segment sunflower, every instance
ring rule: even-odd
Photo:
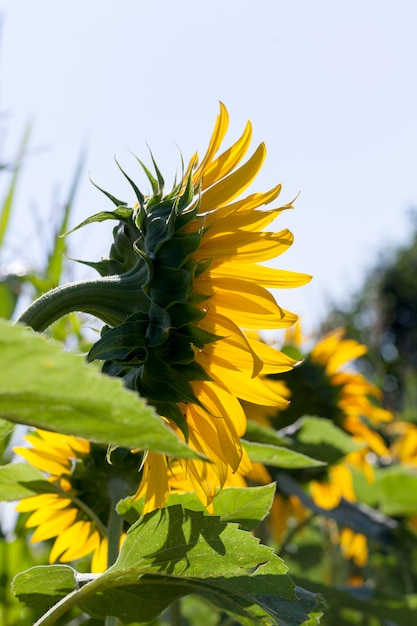
[[[378,456],[389,454],[382,437],[377,432],[378,427],[393,420],[393,414],[381,406],[382,394],[380,388],[372,383],[351,364],[367,353],[367,347],[353,339],[345,338],[345,328],[339,328],[328,333],[314,345],[312,349],[304,354],[301,350],[302,335],[298,325],[286,331],[286,340],[283,350],[302,361],[301,365],[293,370],[290,375],[277,374],[270,376],[272,380],[286,384],[289,390],[290,403],[287,409],[276,416],[274,423],[280,426],[295,422],[299,418],[308,413],[332,420],[337,425],[352,435],[353,439]],[[359,463],[364,451],[352,454],[348,459]]]
[[[55,538],[49,557],[50,562],[70,562],[92,554],[91,572],[101,572],[106,569],[108,553],[107,523],[110,500],[106,492],[107,478],[114,469],[106,460],[106,451],[104,447],[92,444],[84,439],[37,429],[24,437],[31,447],[15,447],[14,452],[21,456],[33,466],[45,472],[51,485],[49,492],[24,498],[17,504],[16,510],[21,513],[31,513],[26,522],[26,527],[35,529],[31,538],[32,543],[49,540]]]
[[[330,420],[347,432],[360,447],[329,467],[324,475],[316,477],[304,477],[305,486],[317,506],[329,510],[338,506],[342,498],[350,502],[357,501],[352,471],[362,472],[370,483],[374,480],[373,459],[388,455],[389,451],[383,438],[378,431],[379,426],[393,420],[393,414],[381,407],[381,390],[353,367],[352,363],[366,353],[367,348],[355,340],[345,338],[345,329],[339,328],[327,334],[305,353],[301,349],[306,342],[299,323],[287,330],[283,351],[300,361],[300,365],[287,374],[274,374],[267,376],[270,386],[286,384],[290,401],[287,409],[275,411],[268,407],[259,408],[254,405],[244,405],[251,419],[278,428],[292,424],[305,415],[316,415]],[[294,495],[278,494],[274,507],[274,517],[276,527],[272,531],[277,541],[281,541],[290,518],[302,519],[300,502]],[[349,529],[342,529],[339,539],[343,554],[362,567],[368,556],[366,537],[358,535]]]
[[[88,358],[103,361],[103,371],[112,376],[123,377],[126,386],[146,398],[182,439],[205,460],[178,460],[179,475],[186,475],[190,484],[208,507],[230,473],[251,468],[240,440],[246,429],[246,417],[239,400],[283,408],[288,401],[265,382],[266,374],[291,370],[295,361],[252,335],[254,331],[291,327],[297,316],[279,306],[269,289],[298,287],[312,279],[309,275],[269,267],[263,264],[288,250],[294,239],[288,228],[274,232],[264,230],[292,203],[272,208],[268,207],[280,194],[281,186],[241,197],[261,169],[267,151],[262,142],[245,162],[253,130],[248,122],[241,137],[222,153],[220,149],[228,128],[229,115],[222,103],[206,153],[201,160],[196,153],[169,193],[164,192],[165,181],[153,158],[154,174],[139,160],[152,188],[152,193],[146,196],[122,169],[138,200],[132,207],[101,189],[116,206],[115,211],[90,217],[85,224],[109,218],[118,220],[109,259],[91,264],[102,276],[71,287],[71,298],[65,297],[66,285],[34,304],[20,320],[40,330],[71,310],[83,311],[97,316],[105,322],[101,338],[92,348]],[[145,512],[163,506],[175,480],[173,460],[152,452],[145,452],[141,485],[136,497],[145,497]]]

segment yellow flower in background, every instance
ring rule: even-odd
[[[14,451],[35,467],[46,473],[51,484],[56,488],[56,492],[44,493],[24,498],[16,505],[16,510],[21,513],[31,513],[26,522],[26,528],[36,528],[31,538],[31,543],[55,539],[49,557],[50,562],[70,562],[92,554],[92,572],[101,572],[106,569],[108,546],[106,527],[99,517],[100,507],[96,505],[100,502],[99,490],[90,487],[89,499],[85,497],[89,487],[89,480],[82,473],[77,480],[78,464],[82,465],[91,452],[90,443],[84,439],[41,430],[38,430],[24,437],[31,447],[16,447]]]
[[[367,537],[361,533],[356,533],[349,528],[346,527],[341,529],[340,536],[340,544],[342,552],[346,559],[350,559],[359,567],[363,567],[367,564],[369,552],[368,549]]]
[[[352,470],[362,472],[369,483],[374,480],[374,459],[390,454],[386,442],[375,428],[392,420],[394,416],[380,406],[382,392],[352,367],[352,362],[365,354],[368,348],[354,340],[345,338],[345,330],[341,328],[327,334],[304,354],[302,350],[307,341],[302,334],[300,324],[298,323],[286,331],[283,351],[300,361],[299,365],[286,374],[271,374],[267,379],[270,385],[286,385],[290,402],[287,409],[277,411],[270,407],[258,407],[253,404],[245,405],[248,416],[259,423],[279,428],[292,424],[305,415],[314,415],[330,420],[350,434],[353,440],[360,445],[359,449],[346,455],[316,478],[305,476],[302,481],[315,504],[323,509],[331,510],[339,505],[342,498],[350,502],[357,502]],[[275,526],[271,531],[279,543],[292,519],[300,523],[304,507],[296,496],[278,493],[271,518]],[[343,554],[361,566],[367,561],[367,539],[348,529],[342,529],[340,534],[333,535],[340,543]],[[411,445],[407,448],[410,453],[415,446]]]
[[[402,421],[398,421],[390,425],[389,434],[394,437],[394,439],[390,446],[390,455],[395,459],[406,465],[417,466],[417,426],[413,423]]]
[[[368,381],[365,376],[351,368],[349,364],[367,353],[367,347],[355,340],[345,338],[345,329],[339,328],[328,334],[314,346],[310,353],[310,357],[312,361],[321,365],[325,368],[325,372],[333,386],[339,389],[338,405],[342,411],[345,418],[343,424],[345,428],[355,436],[360,436],[357,425],[360,418],[366,420],[375,425],[393,420],[393,413],[378,406],[382,399],[382,393],[380,388]],[[364,434],[368,435],[370,431],[366,430]]]
[[[309,483],[309,487],[310,493],[316,505],[325,509],[331,509],[337,507],[342,498],[351,501],[356,501],[356,496],[354,491],[352,475],[348,467],[343,463],[339,463],[332,466],[328,469],[327,481],[318,481],[314,480]]]
[[[187,443],[211,462],[178,460],[175,469],[165,457],[152,453],[146,456],[142,483],[136,497],[146,497],[145,511],[164,505],[168,491],[175,489],[176,470],[180,484],[186,475],[189,484],[207,506],[226,482],[228,476],[236,472],[248,473],[251,466],[239,440],[246,431],[246,418],[239,399],[283,409],[288,401],[264,379],[268,373],[287,371],[293,367],[295,361],[273,347],[266,345],[252,333],[261,329],[286,328],[296,321],[296,316],[278,305],[268,289],[296,287],[307,283],[311,276],[273,268],[260,264],[276,258],[291,246],[294,236],[286,229],[276,232],[263,230],[285,209],[291,208],[291,204],[275,208],[264,208],[276,199],[281,189],[281,184],[266,192],[240,197],[257,175],[265,159],[265,147],[263,142],[244,164],[240,165],[250,145],[251,127],[250,122],[236,143],[217,156],[228,127],[228,113],[222,104],[207,152],[200,162],[195,155],[191,161],[181,187],[185,188],[190,171],[196,192],[195,205],[198,209],[195,218],[183,228],[182,233],[201,232],[201,242],[190,259],[203,269],[193,281],[193,297],[204,316],[195,324],[198,329],[214,339],[194,349],[195,361],[207,375],[207,379],[189,381],[197,401],[178,404],[187,425]],[[182,436],[181,429],[166,415],[170,425]]]

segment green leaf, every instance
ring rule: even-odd
[[[23,136],[19,150],[11,181],[4,200],[0,213],[0,246],[4,239],[7,229],[11,213],[12,205],[14,200],[16,188],[22,165],[22,161],[25,154],[31,131],[31,125],[29,124],[26,129]]]
[[[257,539],[233,524],[228,524],[201,512],[187,510],[178,505],[153,512],[145,516],[129,531],[117,562],[104,576],[109,585],[103,595],[93,597],[83,604],[102,616],[111,611],[123,619],[135,619],[140,614],[144,622],[154,619],[174,598],[191,593],[197,593],[234,615],[245,618],[255,624],[267,618],[278,617],[276,611],[281,609],[281,603],[297,604],[297,597],[292,582],[285,574],[287,569],[285,565],[268,547],[260,545]],[[117,606],[112,588],[117,580]],[[162,593],[160,576],[164,576]],[[306,617],[303,613],[303,619],[293,624],[302,623]],[[148,576],[152,574],[158,574],[155,579]],[[103,600],[107,606],[103,612]],[[147,577],[138,580],[138,575]],[[123,590],[127,596],[121,598]]]
[[[4,439],[14,428],[13,424],[6,420],[0,419],[0,439]]]
[[[417,515],[417,476],[412,468],[401,466],[387,469],[381,469],[377,475],[377,484],[379,488],[380,498],[380,506],[385,514],[396,516],[413,516]]]
[[[343,614],[354,611],[360,614],[352,624],[380,624],[396,626],[410,626],[416,622],[417,600],[417,594],[405,595],[401,597],[379,592],[371,586],[355,587],[340,589],[311,581],[304,578],[295,577],[299,584],[308,584],[309,588],[320,594],[325,598],[327,607],[325,611],[326,623],[334,625],[341,623]],[[372,621],[377,618],[378,622]]]
[[[81,155],[74,176],[68,198],[64,208],[60,227],[55,237],[54,246],[49,256],[47,266],[45,273],[49,281],[48,289],[58,286],[61,276],[64,256],[66,252],[66,244],[64,236],[67,230],[70,214],[74,201],[84,163],[84,155]]]
[[[326,465],[323,461],[311,458],[305,455],[290,449],[273,445],[244,441],[243,439],[242,443],[251,460],[256,462],[275,467],[279,467],[289,469],[296,469],[310,467],[316,467]]]
[[[195,453],[182,443],[150,406],[136,394],[123,388],[122,380],[102,375],[95,367],[86,364],[81,356],[63,351],[62,346],[22,326],[0,320],[0,354],[2,374],[0,378],[0,417],[9,421],[81,437],[100,443],[117,445],[121,447],[147,449],[166,454],[187,457],[196,457]]]
[[[12,276],[7,276],[1,279],[0,284],[0,317],[3,318],[8,319],[12,318],[19,296],[21,279],[19,277],[11,275]]]
[[[263,624],[285,626],[300,626],[308,620],[310,612],[317,610],[317,596],[296,587],[286,573],[286,565],[267,547],[262,545],[250,533],[240,530],[237,525],[223,522],[216,517],[184,509],[179,505],[154,511],[144,516],[129,531],[116,563],[102,575],[86,583],[49,612],[48,619],[37,624],[52,624],[70,608],[77,605],[96,617],[114,615],[126,623],[131,622],[149,624],[175,599],[190,594],[197,594],[228,613],[242,625]],[[32,603],[32,596],[43,596],[49,592],[49,586],[39,581],[39,570],[35,568],[15,577],[13,585],[15,595]],[[66,577],[58,590],[69,593],[73,590],[69,573],[60,572]],[[48,579],[53,578],[53,565],[48,572]],[[56,597],[57,588],[54,583],[53,588]]]
[[[0,467],[0,501],[11,501],[34,495],[41,492],[50,492],[53,487],[45,478],[41,471],[26,463],[11,463]]]
[[[223,521],[238,523],[243,530],[253,531],[269,513],[275,492],[275,482],[264,486],[241,488],[224,488],[213,501],[213,513]],[[179,504],[184,508],[196,511],[206,511],[204,505],[195,493],[190,492],[181,494],[171,493],[168,499],[167,506],[171,506]],[[118,512],[133,522],[142,514],[144,499],[132,501],[129,497],[118,503]],[[136,517],[132,514],[133,509],[136,513]]]
[[[288,445],[292,441],[275,430],[273,428],[261,425],[249,419],[248,418],[245,436],[247,440],[262,443],[277,445]]]
[[[52,566],[37,566],[33,567],[28,570],[17,575],[13,581],[12,586],[13,591],[20,601],[32,606],[48,608],[56,602],[66,596],[69,592],[73,591],[76,585],[76,573],[74,569],[66,565],[54,565]]]
[[[327,463],[335,463],[341,458],[352,452],[362,448],[363,446],[355,442],[352,437],[346,433],[329,420],[324,418],[311,416],[304,416],[292,425],[278,432],[279,434],[293,437],[294,441],[293,448],[299,452],[315,459],[318,459]]]
[[[106,211],[100,212],[91,216],[66,233],[68,235],[85,226],[92,223],[101,222],[112,219],[112,220],[116,220],[127,221],[131,216],[133,210],[124,205],[122,203],[113,211]]]

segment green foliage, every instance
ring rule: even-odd
[[[11,501],[16,500],[42,492],[48,492],[54,489],[45,478],[41,471],[25,463],[10,463],[0,467],[0,501]]]
[[[268,466],[279,467],[289,469],[296,469],[322,466],[326,463],[291,449],[263,443],[259,443],[244,441],[243,444],[246,451],[253,462],[261,463]]]
[[[0,380],[0,417],[9,421],[81,437],[97,442],[128,447],[153,450],[163,453],[194,458],[194,453],[180,441],[155,412],[134,394],[124,389],[120,380],[110,378],[99,373],[95,367],[86,365],[79,355],[61,351],[61,346],[30,330],[0,320],[0,350],[3,363],[7,363]]]
[[[261,523],[269,513],[275,492],[275,483],[251,488],[224,488],[213,501],[213,514],[217,516],[223,521],[236,523],[244,530],[252,531],[259,527]],[[206,511],[205,507],[195,493],[173,493],[168,497],[167,506],[178,504],[184,508],[196,511]],[[119,502],[117,509],[119,513],[134,523],[143,512],[143,500],[134,500],[127,498]]]
[[[404,597],[397,597],[391,594],[384,594],[365,586],[360,588],[348,587],[338,589],[333,586],[308,582],[309,587],[317,593],[326,598],[326,608],[324,618],[320,623],[324,626],[348,626],[356,624],[385,624],[395,626],[409,626],[415,622],[417,607],[417,595],[411,594]],[[296,576],[296,580],[301,585],[307,582],[305,578]]]
[[[387,515],[398,516],[417,516],[417,476],[414,469],[399,465],[378,473],[377,485],[381,508]]]
[[[350,436],[329,420],[322,417],[318,417],[306,415],[291,426],[280,432],[291,438],[294,449],[298,452],[314,459],[318,459],[325,463],[334,463],[350,453],[359,450],[362,446],[354,441]]]
[[[49,601],[50,607],[59,596],[66,599],[52,610],[49,616],[38,622],[39,626],[54,623],[50,618],[56,619],[74,605],[82,605],[83,610],[95,616],[114,615],[127,624],[140,618],[140,623],[150,623],[174,600],[190,593],[197,594],[224,610],[242,624],[275,624],[296,626],[305,623],[310,612],[317,610],[318,597],[296,588],[286,573],[287,568],[273,552],[245,531],[240,530],[235,524],[222,522],[219,518],[176,505],[146,515],[131,527],[116,563],[104,574],[77,588],[77,574],[70,567],[60,566],[31,570],[17,576],[13,582],[14,593],[29,604]]]

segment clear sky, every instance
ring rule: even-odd
[[[303,288],[278,293],[279,304],[302,315],[307,327],[314,327],[326,312],[329,301],[342,299],[358,286],[381,252],[406,240],[411,227],[407,211],[417,204],[417,0],[313,0],[212,0],[208,3],[186,0],[4,0],[0,5],[1,20],[0,67],[1,150],[3,159],[13,155],[26,123],[33,120],[31,151],[20,190],[14,232],[26,232],[24,258],[34,263],[40,251],[34,211],[50,217],[58,187],[63,198],[82,148],[87,147],[85,170],[76,203],[73,225],[95,211],[111,209],[110,203],[93,188],[88,178],[125,200],[132,201],[130,190],[115,166],[114,155],[133,177],[138,170],[131,152],[146,160],[148,143],[169,182],[179,166],[178,145],[187,160],[195,150],[205,151],[221,99],[231,115],[230,143],[240,134],[248,118],[253,122],[254,144],[264,139],[268,150],[267,161],[255,185],[260,192],[281,182],[283,204],[300,192],[294,211],[282,213],[276,227],[292,229],[296,240],[291,250],[277,260],[276,266],[314,274],[314,282]],[[107,253],[109,226],[97,225],[70,236],[78,257],[89,259]]]

